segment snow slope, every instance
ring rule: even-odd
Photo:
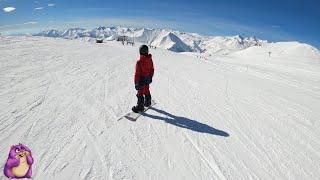
[[[223,54],[227,54],[253,46],[261,45],[266,43],[267,41],[260,40],[254,37],[246,38],[239,36],[202,36],[198,34],[194,33],[188,33],[170,30],[171,29],[160,29],[138,28],[112,27],[108,27],[100,26],[100,27],[89,30],[78,28],[73,28],[62,31],[55,30],[51,30],[45,31],[35,34],[35,36],[54,37],[59,37],[67,39],[76,39],[85,37],[96,38],[104,38],[107,40],[115,40],[119,36],[127,35],[132,41],[146,44],[164,49],[170,50],[176,52],[193,52],[204,53],[205,56],[219,55]]]
[[[305,46],[282,43],[250,48],[222,57],[204,60],[160,49],[152,50],[155,67],[155,75],[151,89],[152,95],[158,104],[135,122],[117,119],[129,110],[136,101],[133,79],[133,73],[135,62],[138,56],[138,46],[123,46],[115,41],[101,44],[40,37],[0,37],[0,157],[2,169],[6,160],[10,146],[22,142],[31,148],[35,162],[33,167],[34,179],[206,179],[318,179],[320,175],[320,110],[320,57],[318,52]],[[286,51],[275,51],[281,48]],[[0,178],[5,179],[1,173]]]

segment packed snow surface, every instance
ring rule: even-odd
[[[138,46],[125,46],[113,41],[100,44],[62,39],[38,37],[0,37],[0,152],[1,168],[3,168],[11,145],[21,143],[31,148],[34,160],[33,169],[33,180],[52,179],[182,179],[320,179],[320,56],[318,50],[308,45],[296,43],[276,43],[258,47],[252,47],[224,56],[212,57],[206,60],[161,49],[151,49],[155,68],[155,75],[151,87],[152,97],[158,103],[135,122],[124,120],[116,121],[123,115],[129,111],[136,101],[133,77],[135,63],[138,57]],[[4,175],[0,173],[0,179],[5,179]]]

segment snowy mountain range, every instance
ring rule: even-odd
[[[89,30],[88,29],[76,28],[67,29],[62,31],[56,30],[49,30],[34,34],[34,36],[55,37],[63,38],[68,39],[79,39],[83,38],[90,41],[96,38],[103,38],[110,41],[116,40],[118,36],[128,36],[130,40],[140,43],[148,44],[152,46],[169,50],[176,52],[194,52],[201,53],[207,56],[218,54],[228,54],[228,53],[248,48],[254,46],[260,46],[268,41],[258,39],[254,37],[243,37],[239,35],[235,36],[204,36],[194,33],[188,33],[166,29],[133,28],[117,27],[108,27],[100,26],[100,27]]]

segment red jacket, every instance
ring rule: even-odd
[[[152,79],[154,72],[154,68],[152,59],[152,55],[150,54],[146,55],[140,55],[140,59],[137,61],[135,69],[135,74],[134,78],[135,84],[140,84],[139,82],[145,78],[147,77],[151,77]]]

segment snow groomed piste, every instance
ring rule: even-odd
[[[293,42],[281,43],[268,43],[264,45],[251,47],[226,55],[212,56],[205,60],[181,53],[175,53],[158,48],[152,50],[155,72],[151,90],[157,103],[134,122],[126,120],[116,121],[130,110],[136,101],[133,79],[134,66],[138,55],[138,46],[124,46],[120,43],[112,41],[100,44],[70,40],[39,37],[1,37],[0,38],[0,158],[4,165],[11,145],[19,142],[27,145],[32,150],[33,160],[33,179],[270,179],[318,179],[320,175],[319,110],[320,104],[320,58],[319,51],[307,45]],[[0,179],[6,178],[1,174]]]

